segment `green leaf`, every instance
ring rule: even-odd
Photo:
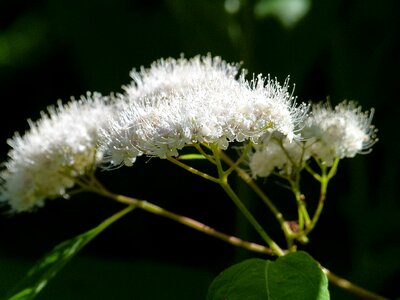
[[[107,219],[97,226],[69,240],[65,241],[58,245],[51,251],[41,259],[29,270],[27,274],[17,286],[11,291],[6,299],[11,300],[27,300],[34,299],[38,294],[59,271],[86,245],[94,238],[110,225],[123,216],[134,209],[136,207],[132,205],[120,211]]]
[[[318,263],[310,255],[300,250],[299,252],[291,253],[281,257],[274,261],[265,260],[256,258],[246,260],[230,267],[217,276],[211,284],[208,291],[207,300],[257,300],[261,299],[266,300],[326,300],[330,299],[328,288],[328,280]]]
[[[194,153],[192,154],[184,154],[179,156],[178,159],[181,160],[192,160],[201,159],[205,159],[205,158],[202,154],[198,154]]]

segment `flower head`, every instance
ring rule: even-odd
[[[328,165],[332,165],[334,159],[337,158],[353,157],[359,153],[366,153],[377,140],[375,126],[371,124],[373,114],[373,110],[370,112],[362,112],[361,107],[352,102],[344,101],[333,108],[327,103],[320,103],[312,106],[312,115],[306,120],[302,133],[304,137],[309,139],[309,150],[313,156],[317,157],[323,161]]]
[[[203,56],[198,56],[188,59],[182,57],[178,59],[169,58],[156,61],[149,68],[131,72],[132,81],[130,85],[124,87],[125,91],[119,104],[119,112],[102,133],[102,148],[113,165],[125,164],[130,166],[138,155],[144,154],[164,158],[178,155],[178,151],[188,144],[199,143],[217,144],[220,149],[226,149],[231,141],[241,142],[249,139],[256,141],[266,132],[278,130],[293,139],[295,123],[304,115],[307,106],[295,107],[294,99],[287,89],[287,82],[282,86],[275,80],[259,76],[251,81],[245,79],[246,70],[240,71],[238,64],[230,64],[217,57]]]
[[[373,112],[362,112],[361,107],[357,107],[355,103],[345,101],[333,108],[327,103],[320,103],[312,106],[312,111],[300,126],[302,127],[301,132],[301,139],[290,142],[288,137],[277,134],[268,135],[258,144],[253,146],[254,150],[250,153],[248,163],[253,177],[266,177],[275,171],[288,176],[295,169],[301,170],[308,159],[313,157],[324,162],[327,166],[331,166],[336,158],[353,157],[358,153],[366,153],[377,140],[375,135],[376,131],[375,127],[371,124]]]
[[[11,207],[12,211],[17,212],[26,211],[38,206],[43,206],[45,198],[53,198],[66,195],[66,190],[74,186],[74,178],[83,174],[94,167],[101,159],[101,153],[95,151],[98,138],[98,128],[102,127],[112,110],[111,101],[97,93],[92,94],[88,93],[86,97],[77,100],[73,99],[64,106],[59,100],[57,107],[52,106],[48,108],[47,112],[42,112],[41,117],[36,123],[29,120],[30,130],[23,135],[16,133],[13,138],[8,140],[8,144],[13,148],[8,152],[9,160],[4,164],[5,168],[0,172],[0,192],[1,200],[7,202]]]

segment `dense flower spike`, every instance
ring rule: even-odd
[[[295,136],[294,130],[296,123],[301,120],[307,109],[306,105],[296,107],[292,96],[288,91],[288,81],[282,86],[275,80],[259,76],[251,81],[245,80],[245,70],[240,71],[238,64],[228,64],[220,58],[208,56],[198,56],[188,59],[182,57],[178,59],[169,58],[156,61],[149,68],[131,72],[132,81],[130,85],[124,87],[125,91],[118,109],[119,113],[102,134],[101,147],[107,155],[108,160],[113,165],[131,165],[138,155],[144,154],[164,158],[178,155],[178,151],[188,144],[199,143],[218,144],[220,149],[226,149],[230,142],[250,140],[256,141],[268,131],[279,131],[291,139]]]
[[[29,120],[30,130],[22,136],[16,133],[14,137],[8,140],[8,144],[13,148],[8,152],[9,160],[5,163],[5,167],[0,174],[1,183],[0,188],[1,200],[9,204],[14,212],[28,211],[37,206],[42,206],[46,198],[52,198],[65,195],[67,189],[74,185],[74,177],[79,176],[95,166],[101,160],[101,153],[96,152],[96,145],[98,138],[97,130],[103,126],[105,121],[112,111],[111,98],[104,98],[99,93],[89,94],[78,100],[72,99],[68,104],[64,105],[59,101],[56,107],[49,107],[47,112],[42,112],[41,118],[35,123]]]

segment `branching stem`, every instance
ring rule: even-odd
[[[318,204],[315,212],[314,213],[313,217],[309,225],[304,232],[305,235],[308,235],[315,227],[319,219],[321,214],[324,207],[326,196],[328,183],[329,181],[334,175],[336,173],[340,158],[336,158],[328,173],[325,165],[321,165],[321,169],[322,173],[320,177],[320,194]]]
[[[219,183],[219,179],[212,176],[206,173],[200,171],[180,161],[173,157],[168,157],[167,160],[192,173],[199,176],[216,183]]]
[[[271,255],[276,255],[273,250],[264,246],[241,239],[240,238],[223,233],[211,227],[191,218],[169,211],[161,207],[144,200],[141,200],[123,195],[115,194],[96,184],[89,186],[84,184],[83,188],[90,191],[119,202],[131,206],[144,210],[150,213],[164,217],[211,236],[226,242],[232,245],[244,248],[250,251]]]
[[[224,152],[220,152],[221,159],[230,166],[234,166],[235,170],[238,175],[263,201],[271,211],[275,217],[278,221],[286,237],[292,235],[292,232],[288,225],[288,224],[282,214],[269,198],[246,172],[246,171],[241,168],[232,161],[230,157],[225,154]]]
[[[285,254],[283,250],[279,247],[277,243],[270,237],[248,209],[243,203],[242,201],[233,190],[230,185],[228,181],[228,177],[230,172],[224,171],[220,158],[221,151],[216,147],[211,147],[212,151],[213,151],[218,171],[219,179],[220,179],[219,183],[222,188],[232,200],[238,208],[246,218],[259,234],[264,241],[266,242],[276,255],[281,256]],[[235,167],[235,162],[231,165]]]
[[[198,221],[169,211],[147,201],[112,193],[102,186],[94,176],[90,179],[86,179],[77,181],[77,184],[81,186],[83,190],[87,190],[127,205],[129,206],[117,215],[123,214],[135,208],[139,208],[156,215],[162,216],[189,227],[219,239],[235,246],[241,247],[253,252],[262,253],[270,255],[284,255],[285,253],[279,247],[274,249],[265,247],[265,246],[243,240],[234,236],[231,236],[216,230]],[[327,276],[330,282],[343,289],[363,299],[372,300],[388,300],[388,299],[363,288],[345,279],[340,277],[321,265],[322,270]],[[328,178],[330,173],[329,171]]]

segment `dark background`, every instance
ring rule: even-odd
[[[66,102],[71,96],[79,97],[87,91],[120,92],[122,85],[129,83],[129,71],[163,57],[178,57],[182,52],[188,57],[209,52],[231,62],[241,62],[250,72],[270,74],[281,82],[289,75],[299,101],[321,101],[329,97],[333,105],[345,99],[356,100],[366,110],[375,107],[376,113],[373,122],[379,130],[379,142],[373,146],[372,153],[341,161],[338,174],[329,187],[328,200],[319,225],[311,235],[311,243],[303,248],[329,269],[362,286],[391,298],[400,296],[400,213],[398,168],[399,164],[399,117],[400,113],[398,92],[400,3],[396,0],[373,1],[369,0],[279,1],[289,6],[276,13],[277,1],[270,0],[246,1],[184,0],[146,1],[110,0],[88,1],[68,0],[28,1],[2,0],[0,4],[0,33],[1,161],[7,160],[7,141],[16,131],[23,132],[27,129],[27,118],[37,119],[41,110],[61,99]],[[141,211],[135,211],[110,227],[83,250],[49,285],[37,299],[204,299],[208,285],[220,271],[232,264],[254,255],[172,222]],[[48,201],[46,206],[34,213],[0,217],[0,296],[5,294],[39,258],[57,244],[94,226],[121,208],[120,204],[88,194],[83,194],[67,200]],[[194,218],[227,233],[235,233],[243,238],[258,241],[257,237],[221,191],[215,186],[183,171],[165,161],[140,159],[135,166],[99,174],[109,189],[149,200],[171,210]],[[281,238],[267,210],[255,203],[251,205],[271,228],[273,237]],[[302,16],[289,15],[290,3],[309,5]],[[331,289],[332,299],[356,299],[332,285]],[[271,186],[271,194],[281,199],[279,205],[285,212],[291,203]],[[236,3],[242,4],[235,12]]]

